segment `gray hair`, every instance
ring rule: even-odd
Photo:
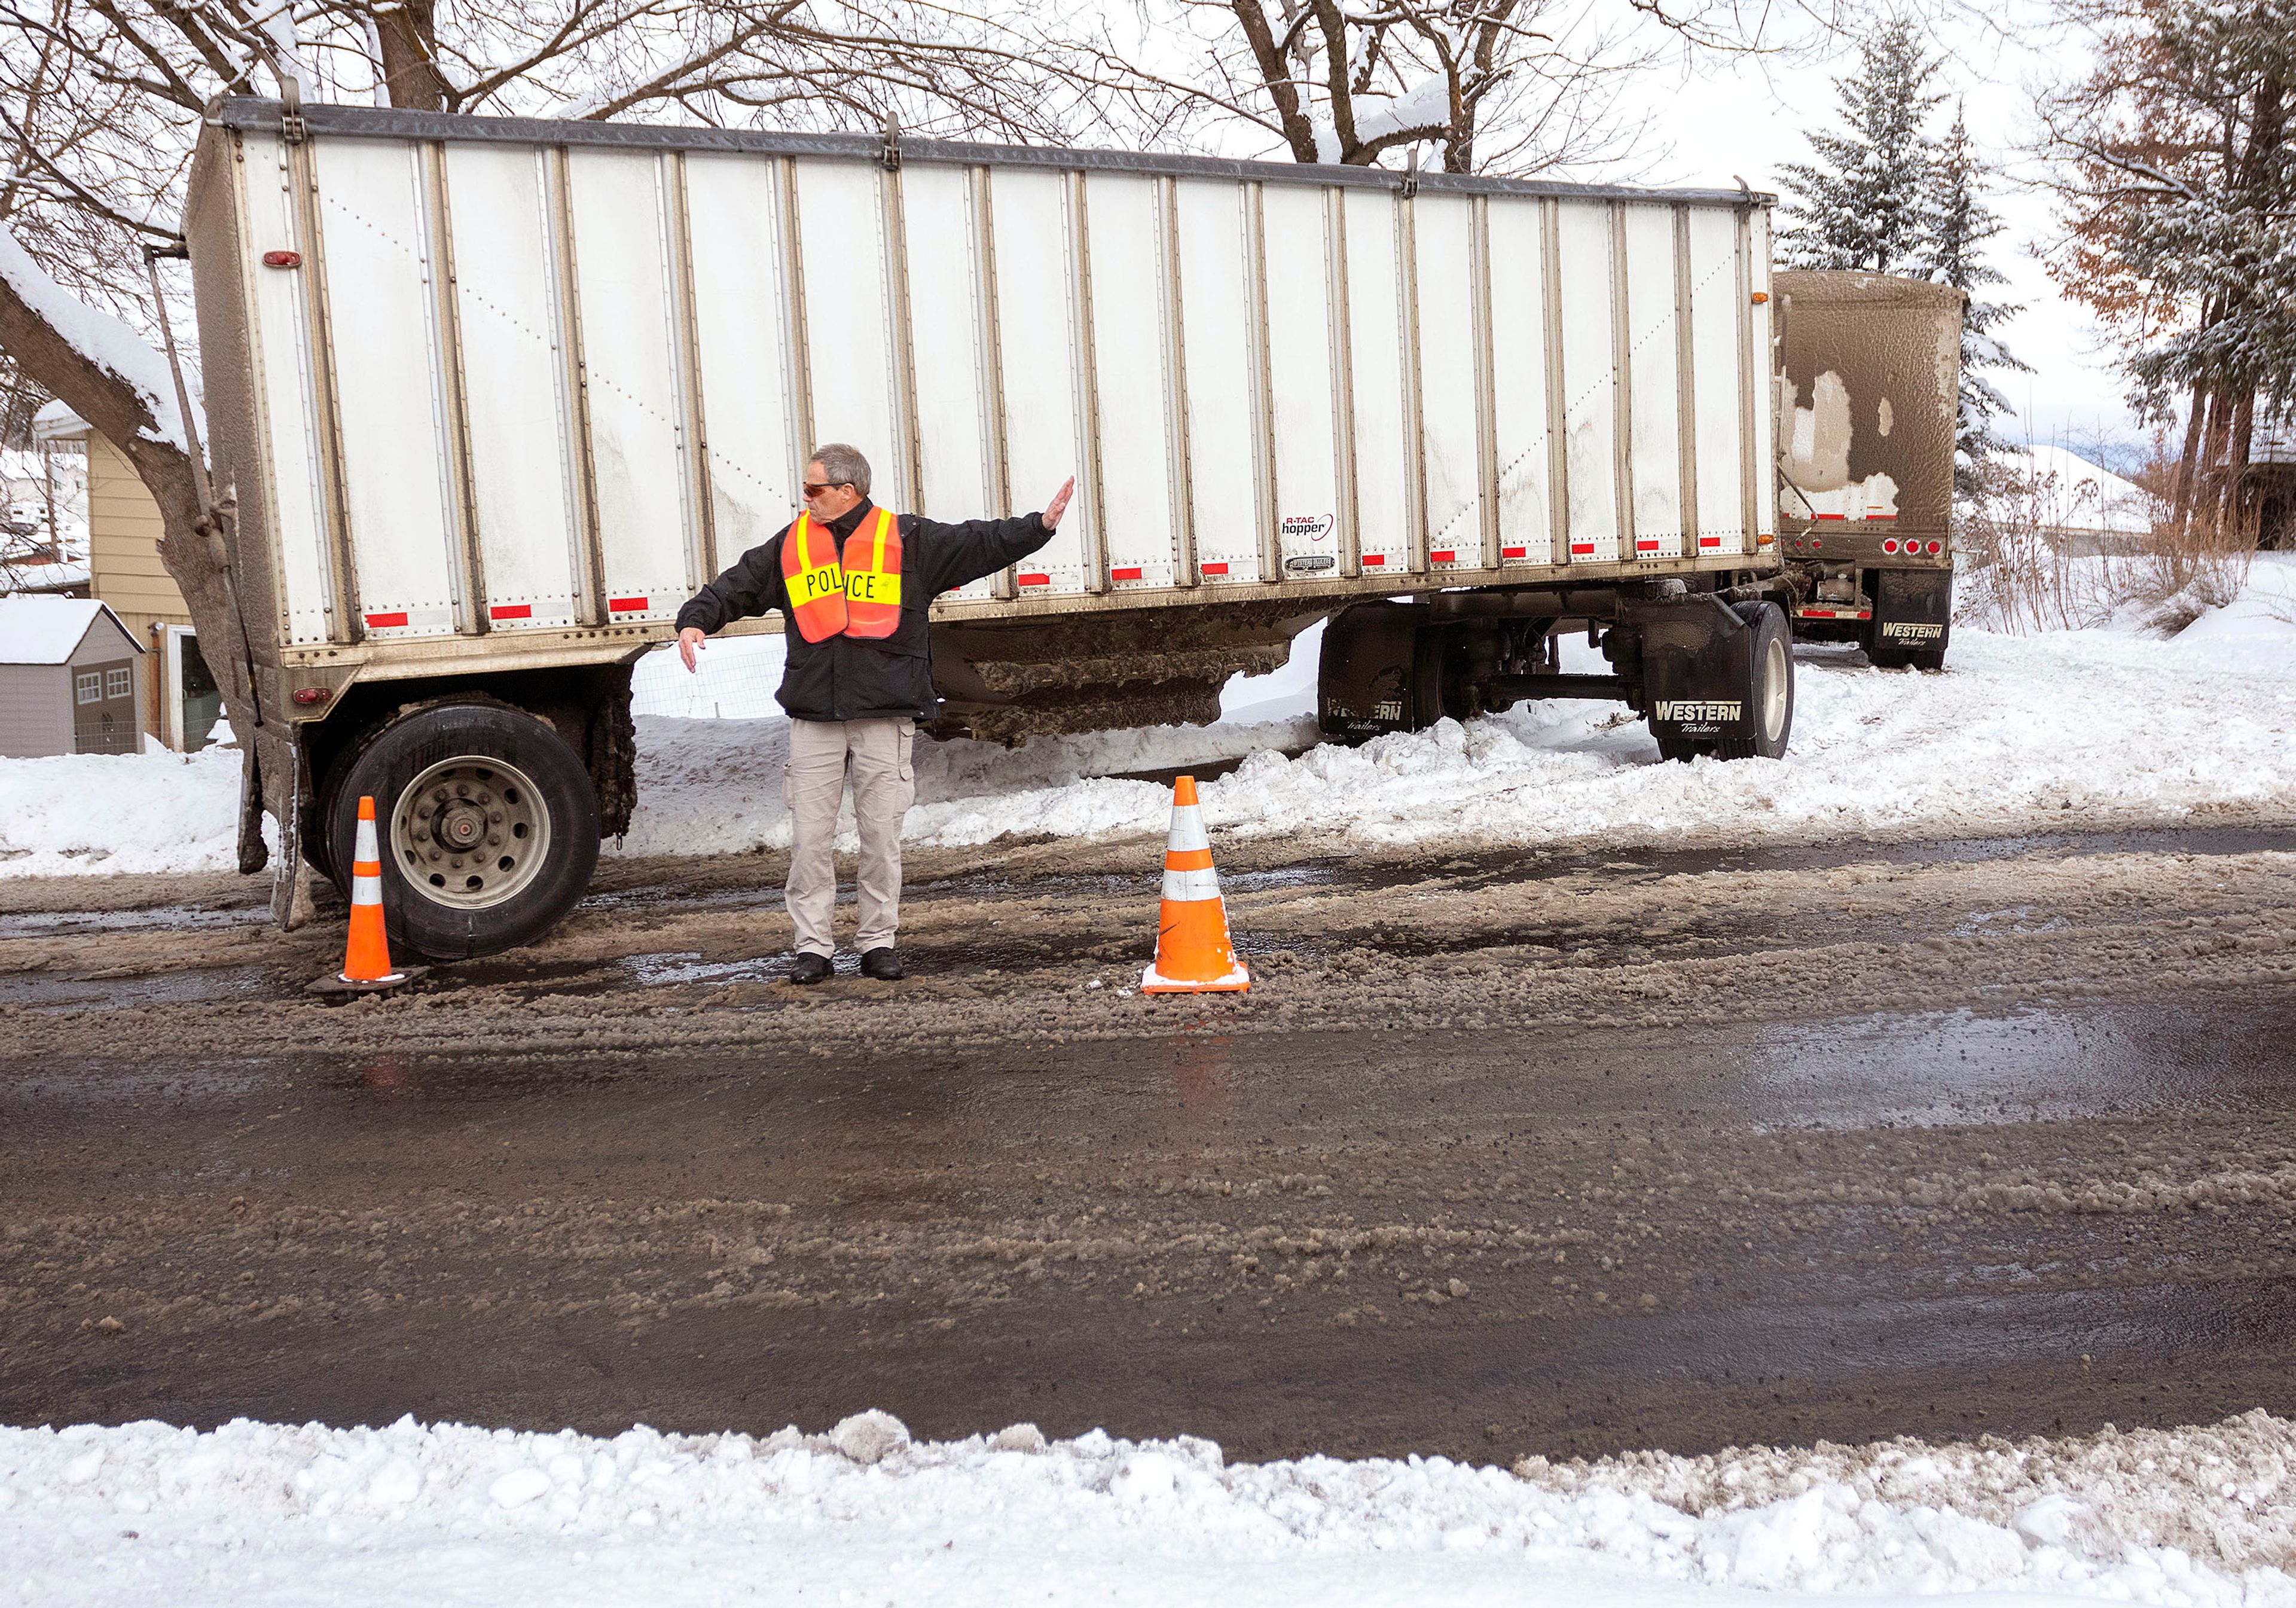
[[[846,443],[826,443],[814,449],[808,461],[819,464],[824,472],[824,478],[830,485],[851,484],[857,492],[865,496],[871,489],[872,471],[867,459],[857,447]]]

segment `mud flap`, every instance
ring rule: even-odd
[[[1952,570],[1885,570],[1874,571],[1874,598],[1872,643],[1882,647],[1912,652],[1936,651],[1944,648],[1951,619]]]
[[[1621,610],[1622,621],[1640,633],[1648,725],[1660,740],[1706,743],[1757,736],[1759,715],[1746,693],[1756,683],[1752,658],[1757,634],[1726,603],[1710,595],[1676,602],[1632,603]]]
[[[1318,713],[1320,730],[1328,736],[1360,740],[1384,733],[1423,730],[1441,717],[1439,665],[1429,661],[1431,611],[1425,607],[1383,600],[1352,605],[1331,618],[1323,641],[1319,664]]]

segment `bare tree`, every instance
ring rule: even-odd
[[[1099,106],[1128,111],[1134,127],[1199,144],[1270,147],[1300,162],[1375,166],[1421,144],[1433,148],[1444,171],[1515,174],[1619,161],[1636,150],[1644,128],[1624,107],[1628,82],[1674,50],[1736,52],[1764,49],[1767,5],[1750,12],[1726,0],[1136,0],[1128,37],[1070,31],[1050,42],[1049,56],[1091,88]],[[1828,0],[1796,0],[1776,11],[1832,29]]]

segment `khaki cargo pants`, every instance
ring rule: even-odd
[[[834,952],[831,923],[836,888],[833,847],[840,803],[849,774],[859,843],[857,948],[862,953],[895,943],[901,882],[899,836],[904,817],[914,800],[914,721],[903,718],[835,722],[791,718],[784,798],[792,816],[793,841],[786,887],[786,906],[794,923],[796,950],[828,957]]]

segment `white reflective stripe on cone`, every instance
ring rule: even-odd
[[[1168,849],[1177,850],[1208,850],[1210,847],[1207,831],[1202,822],[1199,805],[1176,807],[1173,815],[1168,843]]]
[[[1234,984],[1246,984],[1250,980],[1247,971],[1240,961],[1234,968],[1221,977],[1206,981],[1198,980],[1177,980],[1163,978],[1152,965],[1143,971],[1140,987],[1145,989],[1161,986],[1193,990]]]
[[[1161,898],[1166,901],[1189,902],[1219,898],[1220,895],[1216,871],[1212,868],[1177,869],[1168,867],[1165,871]]]
[[[354,861],[375,861],[380,860],[375,823],[368,819],[360,819],[357,824],[355,842]]]
[[[381,904],[381,879],[379,874],[356,874],[353,881],[352,901],[354,905]]]

